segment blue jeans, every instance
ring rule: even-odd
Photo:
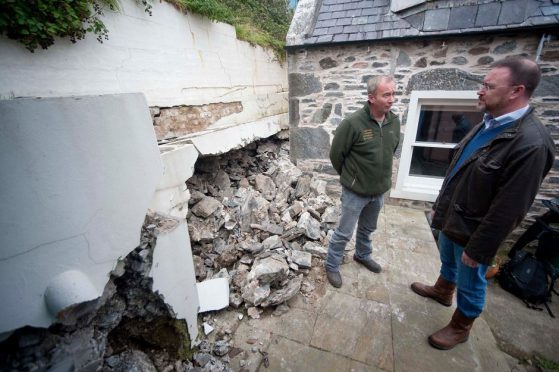
[[[457,290],[457,307],[463,315],[469,318],[475,318],[479,316],[483,310],[485,299],[487,284],[485,276],[488,266],[479,263],[477,268],[471,268],[462,263],[461,256],[465,248],[451,241],[448,237],[441,232],[438,239],[441,263],[442,263],[440,273],[442,277],[448,281],[456,284]]]
[[[341,198],[342,206],[342,212],[338,226],[330,240],[327,259],[325,264],[326,270],[333,272],[338,272],[340,263],[341,265],[345,248],[352,237],[357,223],[356,245],[355,243],[356,252],[355,255],[359,258],[367,258],[372,252],[371,234],[376,230],[378,217],[381,209],[384,203],[384,195],[372,196],[361,196],[353,192],[346,187],[342,187],[342,194]]]

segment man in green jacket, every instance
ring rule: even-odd
[[[364,107],[342,121],[335,133],[330,152],[330,159],[334,168],[340,176],[342,187],[342,212],[337,229],[331,237],[325,267],[328,280],[334,287],[341,288],[342,280],[339,270],[345,248],[357,226],[354,260],[376,273],[381,272],[381,266],[371,258],[372,249],[371,234],[375,231],[380,210],[384,203],[384,193],[391,188],[392,163],[393,155],[398,145],[400,136],[400,122],[398,117],[390,111],[395,96],[395,80],[389,76],[380,76],[369,79],[367,86],[368,99]]]

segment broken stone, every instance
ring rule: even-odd
[[[247,277],[249,281],[256,280],[261,283],[278,283],[286,279],[289,273],[289,268],[284,258],[277,254],[272,255],[272,256],[256,261],[253,266]]]
[[[252,224],[249,226],[253,229],[256,229],[268,232],[273,234],[280,235],[283,233],[283,227],[279,225],[273,224],[267,221],[262,224],[263,225],[257,224]]]
[[[216,261],[218,267],[222,268],[226,267],[230,267],[237,261],[240,256],[240,252],[233,246],[228,244],[225,248],[217,258]]]
[[[212,197],[206,197],[201,200],[191,209],[192,213],[199,217],[206,218],[213,214],[222,204],[216,199]]]
[[[285,287],[274,292],[264,301],[262,302],[261,306],[264,307],[278,305],[290,299],[298,293],[300,289],[303,279],[303,275],[299,275],[299,276],[289,281],[289,283]]]
[[[195,276],[200,279],[205,279],[206,275],[206,269],[203,261],[202,258],[196,255],[193,255],[193,260],[195,272]]]
[[[262,243],[254,242],[250,242],[244,241],[239,244],[239,247],[245,251],[250,253],[254,255],[257,254],[263,250],[263,246]]]
[[[255,187],[262,195],[265,199],[269,201],[273,200],[276,194],[276,186],[271,178],[267,176],[262,174],[258,174],[255,178]]]
[[[242,304],[244,302],[240,294],[236,293],[230,293],[229,302],[231,307],[238,309]]]
[[[284,247],[281,239],[278,235],[274,235],[267,238],[262,242],[262,246],[264,250],[271,250]]]
[[[320,239],[320,224],[317,220],[313,218],[309,212],[304,212],[300,217],[297,226],[299,228],[304,229],[304,233],[309,239],[316,240]]]
[[[231,181],[228,174],[224,171],[223,170],[219,170],[215,177],[213,181],[215,186],[220,190],[220,194],[223,196],[227,196],[231,195]]]
[[[325,209],[325,210],[321,217],[321,221],[324,223],[337,223],[338,219],[339,219],[340,213],[339,208],[333,207],[334,206],[330,206]]]
[[[270,285],[267,283],[260,286],[257,280],[249,282],[246,286],[245,285],[242,289],[241,295],[244,301],[252,305],[257,306],[261,304],[270,294]]]
[[[325,194],[326,192],[326,185],[327,185],[326,181],[320,180],[313,178],[310,183],[310,188],[312,192],[316,195]]]
[[[227,354],[229,352],[230,348],[229,344],[224,340],[219,340],[214,344],[213,353],[218,356],[223,356]]]
[[[312,257],[311,253],[302,251],[297,251],[295,250],[291,252],[291,260],[299,266],[299,267],[304,268],[310,268],[311,266]]]
[[[300,237],[305,233],[305,229],[303,228],[294,227],[289,229],[281,236],[281,239],[289,242],[290,241],[296,239]]]
[[[247,311],[248,316],[252,318],[253,319],[259,319],[262,312],[262,310],[256,307],[249,307]],[[256,340],[255,341],[256,343]]]
[[[202,367],[204,367],[211,359],[212,358],[210,354],[206,353],[195,353],[193,358],[195,363],[199,366]],[[141,369],[138,370],[141,371]]]
[[[258,196],[254,196],[254,194],[250,193],[245,200],[240,209],[240,222],[241,230],[246,232],[250,231],[250,223],[261,223],[268,220],[268,212],[269,202],[262,197]]]
[[[320,220],[321,218],[321,216],[319,212],[310,207],[308,207],[307,210],[311,215],[311,216],[317,220]]]
[[[197,190],[194,190],[190,192],[190,200],[189,198],[188,204],[191,206],[197,203],[206,197],[203,193]]]
[[[188,228],[189,234],[191,241],[196,242],[211,242],[215,237],[215,231],[214,227],[207,223],[203,220],[197,217],[192,216],[188,222]]]
[[[319,244],[315,242],[308,242],[303,246],[303,250],[307,252],[311,253],[312,256],[318,257],[322,259],[326,258],[328,252],[327,248],[326,248]]]
[[[295,190],[294,197],[295,199],[299,199],[309,194],[311,189],[310,187],[311,179],[309,176],[303,176],[298,179],[297,184]]]
[[[304,206],[302,202],[298,201],[294,201],[293,203],[288,209],[289,214],[292,219],[300,215],[304,208]]]

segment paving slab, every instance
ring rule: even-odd
[[[496,337],[501,348],[507,352],[519,358],[527,358],[537,353],[547,359],[559,363],[559,296],[553,295],[550,309],[557,318],[552,318],[545,309],[540,311],[528,308],[520,299],[502,289],[496,281],[490,280],[486,300],[486,307],[482,316],[488,323]],[[555,289],[559,289],[558,284]]]
[[[455,300],[451,307],[445,307],[432,300],[416,295],[409,287],[414,280],[432,284],[438,276],[440,264],[436,244],[423,211],[386,205],[381,212],[378,229],[373,235],[373,257],[384,267],[380,275],[371,272],[352,260],[354,241],[350,242],[344,263],[339,267],[344,281],[341,289],[333,288],[327,281],[322,261],[313,267],[307,277],[316,285],[312,294],[299,294],[287,302],[291,310],[276,318],[265,312],[260,319],[243,319],[235,332],[233,346],[243,351],[232,359],[232,370],[255,371],[434,371],[507,371],[519,368],[515,360],[503,352],[498,346],[518,350],[524,338],[536,345],[542,340],[548,344],[544,356],[553,359],[558,332],[557,328],[550,328],[548,312],[533,312],[512,296],[490,284],[486,311],[475,322],[468,341],[448,351],[435,350],[428,344],[427,336],[448,324],[456,306]],[[516,337],[514,325],[525,326]],[[559,315],[559,305],[555,302],[553,310]],[[490,328],[497,329],[496,337]],[[526,323],[526,316],[533,320]]]
[[[389,307],[385,304],[356,297],[344,293],[333,291],[327,291],[324,308],[319,312],[311,342],[311,346],[335,353],[340,354],[368,365],[373,365],[388,370],[392,370],[393,362],[393,357],[390,312]]]
[[[274,338],[268,356],[269,366],[260,370],[265,371],[297,372],[301,371],[349,371],[352,364],[351,360],[347,358],[337,354],[322,350],[278,336]]]

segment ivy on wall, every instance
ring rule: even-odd
[[[54,44],[56,37],[69,38],[73,43],[84,38],[88,32],[95,34],[99,42],[108,39],[108,30],[101,19],[104,11],[119,11],[118,0],[0,0],[0,33],[20,42],[31,52],[40,47],[45,49]],[[194,12],[214,20],[234,25],[238,38],[265,47],[272,48],[280,61],[284,59],[283,50],[286,36],[293,13],[287,0],[166,0],[181,10]],[[151,0],[137,0],[151,16]]]
[[[235,26],[237,37],[250,43],[273,49],[280,61],[284,59],[284,52],[285,40],[294,11],[289,6],[289,0],[166,0],[184,10],[188,10],[207,17],[212,20],[223,22]]]
[[[68,38],[73,42],[83,39],[88,32],[94,33],[100,42],[108,38],[108,31],[100,17],[106,7],[115,12],[119,9],[117,0],[1,0],[0,5],[0,33],[5,34],[10,38],[20,41],[31,53],[38,47],[45,49],[54,44],[55,37]]]

